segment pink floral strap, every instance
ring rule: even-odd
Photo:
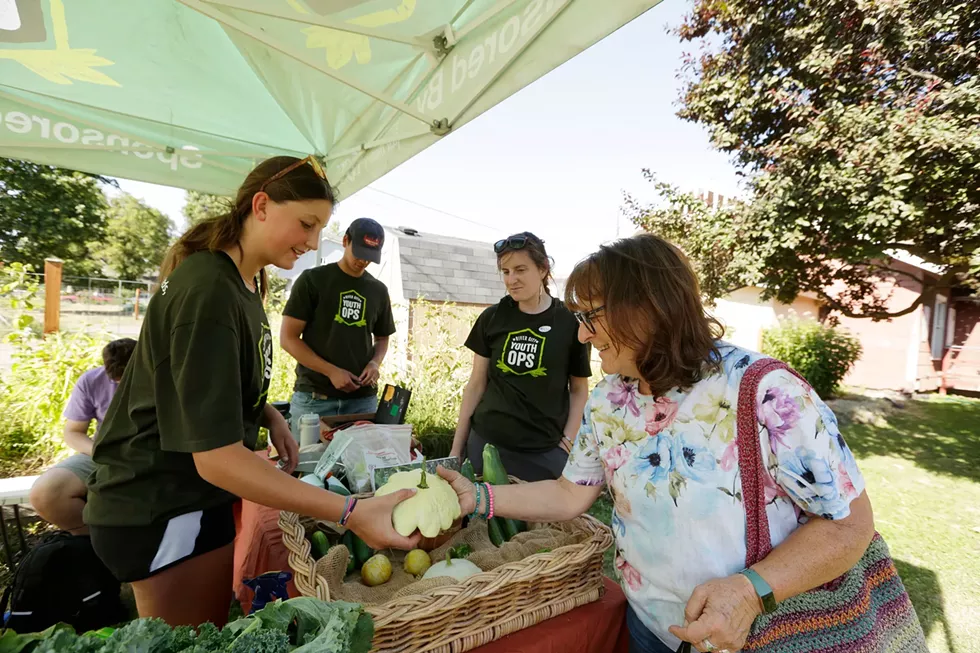
[[[766,510],[764,475],[768,473],[762,458],[759,436],[759,421],[756,400],[760,383],[768,373],[778,370],[787,370],[799,378],[809,389],[809,385],[802,376],[783,362],[770,358],[762,358],[750,365],[745,371],[740,383],[736,415],[737,421],[737,439],[736,444],[742,490],[742,499],[746,517],[747,544],[746,567],[751,566],[766,557],[771,550],[771,538]]]

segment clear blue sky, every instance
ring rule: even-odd
[[[642,179],[641,170],[649,167],[660,177],[688,190],[709,189],[729,195],[738,190],[736,172],[726,156],[710,149],[704,129],[676,118],[681,56],[689,48],[668,32],[689,8],[687,0],[665,0],[644,15],[340,204],[333,218],[344,226],[356,217],[369,216],[389,226],[409,226],[424,231],[491,242],[516,231],[532,230],[544,239],[561,275],[604,241],[630,233],[630,225],[621,217],[622,191],[650,198],[650,185]],[[121,187],[165,212],[182,228],[183,190],[122,180]],[[371,189],[388,193],[465,218],[467,222],[396,199]]]

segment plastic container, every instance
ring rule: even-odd
[[[311,445],[318,443],[320,439],[320,418],[318,414],[314,413],[309,413],[301,416],[299,422],[299,443],[300,447]]]

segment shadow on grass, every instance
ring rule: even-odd
[[[895,559],[895,564],[913,604],[919,620],[927,639],[933,630],[938,627],[942,628],[949,652],[956,653],[952,630],[945,613],[942,590],[937,574],[932,570]]]
[[[841,428],[845,439],[858,459],[876,455],[900,457],[930,471],[980,482],[980,401],[962,398],[933,399],[910,401],[905,408],[887,416],[887,425],[855,423],[841,417]]]

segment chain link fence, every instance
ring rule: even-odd
[[[154,282],[111,279],[94,277],[79,277],[63,276],[60,291],[60,316],[59,327],[61,331],[103,334],[116,338],[123,337],[137,338],[141,327],[143,316],[155,286]],[[38,283],[38,292],[32,301],[33,309],[18,311],[12,308],[9,301],[0,302],[0,373],[10,368],[12,348],[5,337],[16,328],[16,317],[19,312],[32,315],[37,331],[43,330],[46,295],[43,273],[32,273],[28,275]]]

